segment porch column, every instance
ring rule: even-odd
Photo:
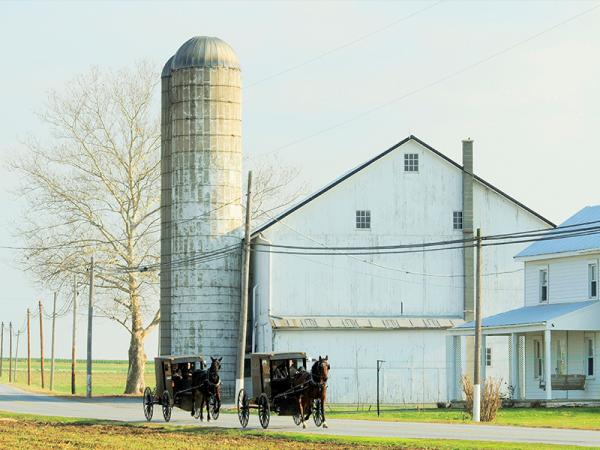
[[[454,368],[453,379],[453,390],[452,394],[453,398],[450,400],[461,400],[462,398],[461,380],[462,372],[462,336],[453,336],[454,350],[454,363],[453,370]]]
[[[552,355],[551,332],[548,328],[544,332],[544,370],[545,382],[546,400],[552,400],[552,385],[551,381],[552,367]]]
[[[513,388],[513,399],[517,399],[520,398],[519,385],[520,385],[519,368],[519,351],[518,347],[519,341],[519,337],[517,333],[512,333],[510,336],[510,384]]]

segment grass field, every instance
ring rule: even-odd
[[[94,395],[119,395],[124,392],[127,370],[127,361],[94,360],[93,364],[92,381]],[[18,359],[15,385],[38,391],[42,389],[41,383],[40,359],[32,359],[31,386],[27,386],[27,359]],[[71,394],[71,360],[55,360],[54,392],[61,394]],[[85,395],[86,383],[86,360],[78,360],[76,366],[76,386],[78,395]],[[146,365],[145,378],[147,385],[154,386],[154,361],[148,361]],[[45,378],[45,391],[49,391],[50,377],[50,360],[45,360],[44,374]],[[8,377],[9,359],[3,359],[3,372],[0,383],[8,383]]]
[[[508,450],[525,449],[547,450],[562,449],[573,449],[577,447],[531,444],[517,444],[474,441],[454,441],[415,439],[336,437],[319,436],[297,433],[278,433],[197,427],[187,427],[121,424],[112,422],[13,414],[0,412],[0,448],[57,449],[144,449],[165,448],[188,449],[320,449],[326,450],[349,449],[359,450],[377,448],[462,450],[471,449],[504,449]]]
[[[600,408],[506,408],[500,410],[494,424],[503,425],[581,429],[600,430]],[[327,418],[340,418],[360,420],[371,420],[394,421],[459,423],[470,422],[470,418],[464,411],[456,409],[436,409],[410,410],[388,407],[383,408],[379,417],[374,409],[369,410],[359,410],[346,406],[333,405],[328,409]]]

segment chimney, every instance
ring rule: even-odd
[[[464,239],[471,239],[474,237],[473,224],[473,186],[474,182],[473,169],[473,143],[472,139],[462,140],[462,156],[463,164],[462,179],[463,183],[462,202],[463,232]],[[464,291],[464,321],[472,321],[474,317],[474,247],[469,247],[463,250]]]

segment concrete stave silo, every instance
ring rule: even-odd
[[[162,130],[161,251],[161,354],[195,354],[223,356],[223,394],[232,396],[239,321],[242,220],[241,141],[241,91],[239,62],[233,50],[221,39],[210,37],[196,37],[187,41],[167,63],[162,74]],[[232,251],[209,260],[202,260],[203,256],[216,250],[231,247]]]

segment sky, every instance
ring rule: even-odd
[[[575,1],[446,1],[366,2],[0,2],[0,47],[4,62],[0,74],[0,157],[2,161],[23,150],[22,141],[30,135],[44,139],[48,133],[35,114],[43,110],[47,91],[64,88],[72,78],[93,66],[115,69],[131,66],[134,61],[149,60],[159,69],[184,41],[195,35],[219,36],[234,48],[241,62],[243,85],[243,150],[246,156],[269,155],[284,164],[301,169],[301,179],[314,190],[412,133],[460,163],[461,139],[474,138],[475,173],[557,224],[584,206],[600,203],[597,175],[600,158],[600,12],[599,2]],[[22,325],[26,309],[41,300],[49,310],[53,295],[15,265],[15,250],[0,249],[0,320]],[[12,192],[18,182],[2,163],[0,170],[0,246],[19,244],[13,232],[23,206]],[[128,336],[117,324],[96,318],[94,352],[96,358],[126,359]],[[57,320],[57,357],[70,356],[71,319],[68,314]],[[78,354],[84,357],[86,320],[83,313],[78,319]],[[149,358],[157,354],[156,332],[147,338],[146,348]],[[59,307],[69,300],[59,293]],[[37,333],[33,333],[32,348],[37,348]]]

